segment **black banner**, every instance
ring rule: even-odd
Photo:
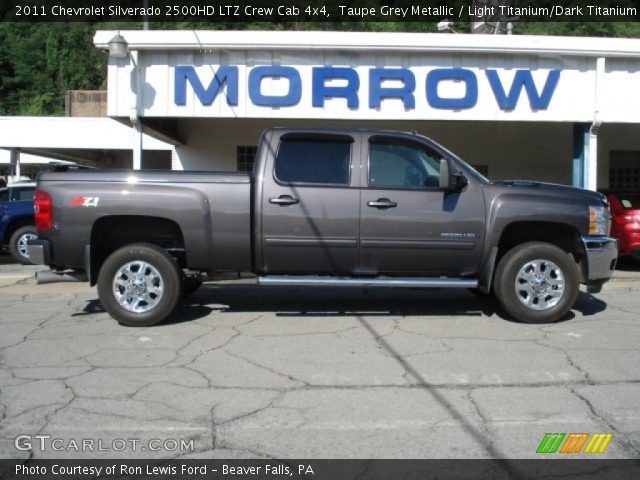
[[[293,480],[377,480],[484,479],[563,479],[582,478],[615,480],[640,478],[640,461],[636,460],[461,460],[153,460],[149,461],[118,459],[114,460],[0,460],[0,478],[31,480],[107,478],[153,480],[185,479]]]
[[[6,21],[87,21],[94,22],[121,21],[138,22],[145,19],[151,22],[176,22],[193,21],[216,22],[305,22],[324,23],[367,22],[436,22],[444,20],[455,22],[485,21],[492,22],[523,22],[528,21],[585,22],[640,21],[640,6],[636,0],[570,0],[566,1],[540,0],[366,0],[285,0],[278,2],[270,0],[52,0],[7,0],[0,7],[0,17]]]

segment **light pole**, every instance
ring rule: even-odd
[[[129,117],[132,125],[133,136],[132,155],[132,166],[133,170],[140,170],[142,162],[142,147],[143,135],[141,123],[139,115],[139,93],[141,90],[141,71],[139,67],[139,56],[137,50],[130,50],[128,44],[123,36],[118,31],[108,43],[108,49],[110,57],[118,59],[125,58],[130,58],[132,65],[132,74],[135,80],[134,84],[132,104]]]

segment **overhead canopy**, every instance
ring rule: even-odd
[[[584,57],[640,57],[640,39],[633,39],[582,37],[565,37],[534,35],[513,35],[506,39],[501,35],[377,32],[275,31],[181,30],[177,31],[155,30],[133,30],[120,32],[125,38],[129,48],[133,50],[186,51],[196,49],[204,52],[209,49],[222,50],[296,50],[304,52],[333,50],[338,51],[446,52],[497,54],[562,55]],[[98,48],[107,49],[109,42],[118,31],[97,31],[94,37],[94,43]]]
[[[109,118],[71,117],[0,117],[0,148],[41,149],[71,149],[75,150],[90,149],[117,150],[132,150],[132,133],[131,128]],[[143,150],[158,150],[171,151],[173,146],[149,136],[143,135]]]

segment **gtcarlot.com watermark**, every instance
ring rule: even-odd
[[[80,439],[66,439],[53,437],[48,434],[21,434],[16,437],[14,441],[15,448],[21,451],[29,451],[33,450],[48,451],[91,452],[95,451],[112,452],[128,451],[137,452],[151,451],[188,452],[194,450],[194,439],[153,439],[143,440],[135,438],[117,438],[109,440],[84,438]]]

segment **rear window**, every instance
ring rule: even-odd
[[[33,201],[34,197],[35,188],[14,188],[14,194],[13,196],[15,201]]]
[[[1,190],[0,191],[0,201],[8,201],[9,199],[9,194],[8,189],[3,189]]]
[[[632,195],[617,194],[618,199],[623,207],[626,209],[640,209],[640,195],[630,194]]]
[[[297,137],[291,138],[284,137],[281,141],[275,161],[275,176],[278,181],[288,183],[348,185],[349,181],[351,148],[352,137],[333,137],[329,138],[315,137],[301,138]]]

